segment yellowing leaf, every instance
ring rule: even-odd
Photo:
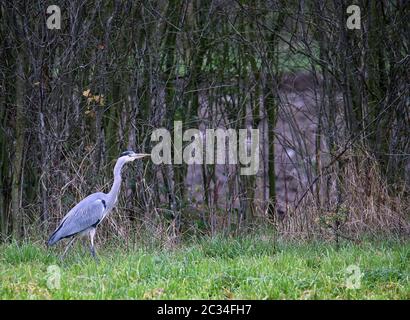
[[[83,91],[83,96],[88,97],[90,94],[90,89]]]
[[[234,295],[228,288],[224,288],[224,294],[226,298],[230,300],[234,299]]]
[[[155,288],[155,289],[145,292],[143,296],[143,299],[153,299],[158,298],[164,293],[164,289],[162,288]]]

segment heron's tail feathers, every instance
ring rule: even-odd
[[[62,235],[62,228],[65,223],[65,220],[63,220],[58,227],[53,233],[50,237],[48,241],[47,242],[47,246],[51,246],[53,245],[63,238],[64,238],[64,235]]]
[[[56,230],[50,237],[48,241],[47,242],[47,246],[51,246],[58,242],[61,238],[57,235],[57,231],[58,231],[60,230]]]

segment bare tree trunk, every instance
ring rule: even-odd
[[[25,88],[23,66],[23,60],[20,54],[17,59],[16,82],[16,113],[15,136],[15,152],[13,162],[12,191],[11,189],[12,221],[13,235],[14,239],[19,239],[21,236],[22,224],[23,222],[21,206],[22,202],[21,185],[23,163],[24,141],[25,130],[24,125],[24,102]]]
[[[275,165],[275,135],[274,130],[276,123],[277,116],[276,109],[275,100],[273,94],[273,84],[270,80],[265,85],[265,108],[267,112],[268,124],[268,145],[269,143],[268,152],[268,170],[269,192],[269,198],[268,213],[271,218],[274,218],[274,211],[276,203],[276,188]]]

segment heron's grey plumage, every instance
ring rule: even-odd
[[[62,239],[67,238],[85,231],[91,227],[95,227],[102,221],[106,214],[106,201],[107,195],[100,192],[98,193],[92,194],[81,201],[67,213],[56,230],[51,236],[48,242],[50,246]]]
[[[94,257],[95,254],[93,238],[97,227],[114,207],[117,201],[121,183],[121,170],[125,163],[150,155],[148,154],[137,154],[131,151],[127,151],[122,153],[114,168],[114,183],[109,193],[105,193],[99,192],[92,194],[85,198],[69,211],[62,220],[57,228],[50,237],[48,241],[48,245],[53,245],[62,239],[74,237],[80,234],[89,234],[91,241],[91,251]]]

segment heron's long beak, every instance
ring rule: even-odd
[[[142,154],[135,154],[133,157],[136,159],[145,158],[143,157],[151,156],[151,154],[144,154],[140,153]]]

